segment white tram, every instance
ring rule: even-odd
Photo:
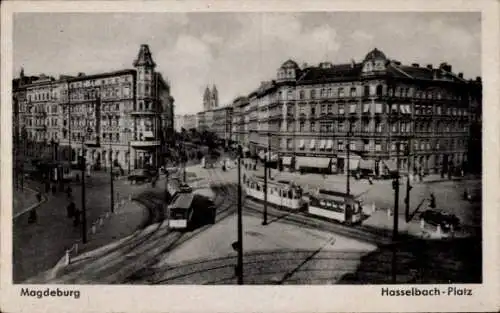
[[[291,209],[297,210],[301,209],[303,205],[302,194],[302,189],[297,186],[267,181],[267,202],[277,206],[284,207]],[[245,177],[243,184],[246,195],[257,200],[264,201],[264,180],[254,177]]]
[[[360,200],[355,197],[355,196],[340,192],[320,189],[313,193],[309,197],[310,199],[308,207],[308,213],[312,215],[319,216],[338,221],[343,223],[350,224],[358,223],[362,221],[362,205]]]

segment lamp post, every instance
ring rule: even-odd
[[[351,117],[349,120],[349,127],[347,135],[347,167],[346,186],[346,194],[349,195],[350,195],[350,148],[352,132],[352,124],[353,120]]]
[[[87,243],[86,218],[86,196],[85,183],[85,179],[86,161],[85,140],[86,136],[85,135],[89,135],[93,132],[92,131],[89,126],[86,130],[86,133],[82,136],[82,140],[81,145],[82,145],[81,168],[81,173],[82,177],[81,184],[81,195],[82,217],[82,241],[84,244]]]
[[[243,285],[243,233],[242,226],[243,228],[242,221],[242,198],[241,175],[241,165],[242,149],[241,145],[238,145],[238,205],[237,212],[238,216],[237,221],[237,230],[238,234],[237,249],[238,254],[237,261],[237,275],[238,285]]]
[[[110,209],[111,213],[114,213],[114,180],[113,167],[112,148],[111,140],[110,139],[109,148],[109,152],[111,156],[110,173]]]
[[[264,203],[263,218],[262,225],[267,225],[267,220],[268,190],[267,182],[268,178],[268,166],[270,151],[271,146],[270,145],[270,132],[267,132],[268,146],[267,152],[265,156],[264,165]]]

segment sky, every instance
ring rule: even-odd
[[[439,65],[442,61],[451,64],[454,72],[463,72],[466,79],[481,76],[481,13],[345,12],[276,13],[204,13],[17,13],[14,18],[13,59],[14,72],[16,77],[23,66],[26,75],[38,75],[42,73],[57,77],[61,74],[74,75],[79,72],[91,74],[133,67],[132,62],[136,58],[140,44],[148,44],[159,72],[170,82],[172,95],[175,99],[175,114],[189,114],[201,111],[203,93],[206,86],[215,84],[219,92],[219,105],[229,105],[236,96],[246,95],[259,86],[261,81],[276,79],[277,69],[289,58],[300,64],[316,65],[323,61],[346,63],[353,59],[358,62],[362,61],[366,54],[375,47],[384,52],[386,56],[406,64],[417,63]]]

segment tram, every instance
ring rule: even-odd
[[[302,188],[290,184],[286,184],[269,181],[267,183],[267,202],[277,206],[284,207],[290,209],[297,210],[301,209],[304,203],[302,199]],[[256,177],[245,177],[243,184],[246,195],[257,200],[264,201],[264,181]]]
[[[169,220],[168,219],[168,224],[171,229],[188,229],[191,223],[193,216],[194,211],[193,207],[194,193],[184,193],[176,193],[170,204],[167,208]]]
[[[355,196],[340,192],[322,189],[320,189],[309,195],[308,213],[311,215],[318,216],[338,221],[347,224],[351,224],[360,223],[362,220],[362,205],[361,200],[357,199]]]

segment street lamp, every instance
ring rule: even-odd
[[[268,190],[267,182],[268,178],[268,165],[271,147],[270,143],[270,139],[271,133],[267,131],[268,147],[267,152],[265,156],[264,165],[264,203],[263,218],[262,225],[267,225],[267,220]]]
[[[237,281],[238,285],[243,285],[243,236],[242,213],[242,199],[241,176],[241,166],[242,150],[242,146],[238,145],[237,153],[238,163],[238,196],[237,219],[237,241],[232,244],[232,248],[237,251],[238,255],[237,256],[237,264],[235,269],[235,273],[237,277]]]
[[[350,150],[352,131],[352,123],[354,122],[354,118],[350,116],[349,121],[349,128],[347,134],[347,167],[346,186],[346,194],[349,195],[350,195]]]
[[[84,244],[87,242],[86,219],[86,199],[85,180],[86,160],[85,141],[86,135],[89,136],[92,134],[92,129],[89,127],[87,127],[86,132],[82,137],[82,141],[81,143],[82,147],[81,166],[81,173],[82,177],[81,184],[81,190],[82,222],[82,241]]]

